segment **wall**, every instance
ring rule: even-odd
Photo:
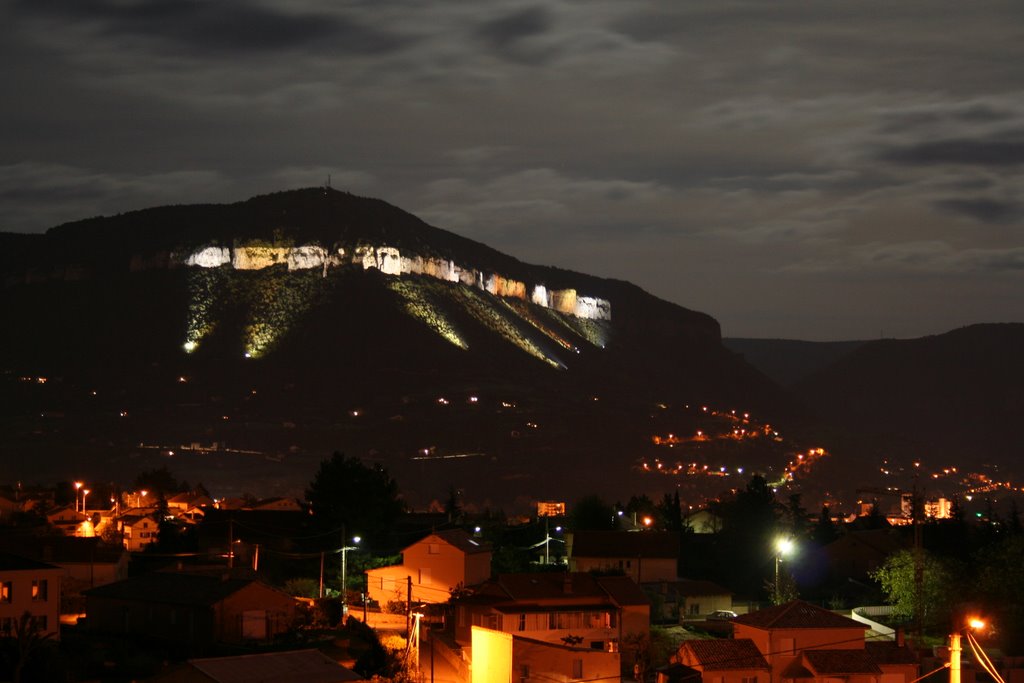
[[[521,682],[549,683],[553,681],[571,681],[578,680],[590,683],[602,682],[607,683],[619,683],[621,672],[621,658],[619,652],[610,652],[580,647],[569,647],[536,641],[525,638],[514,637],[512,654],[513,676]]]
[[[18,570],[9,570],[0,572],[0,582],[11,582],[10,602],[0,602],[0,619],[4,619],[4,625],[8,624],[7,619],[17,620],[27,611],[34,617],[46,617],[46,626],[43,632],[59,640],[59,628],[61,581],[62,569],[55,567]],[[33,599],[32,592],[33,581],[46,580],[46,599]]]
[[[227,265],[239,270],[257,270],[285,264],[289,271],[307,269],[335,267],[349,263],[360,264],[364,270],[375,269],[389,276],[415,274],[475,287],[500,297],[521,299],[566,314],[586,319],[611,320],[611,302],[595,297],[578,295],[576,289],[549,290],[542,283],[528,287],[527,283],[507,278],[501,275],[465,268],[450,260],[416,255],[403,255],[396,247],[365,245],[358,246],[347,261],[343,248],[332,254],[319,245],[304,245],[297,247],[262,245],[249,245],[235,248],[221,247],[204,247],[184,256],[172,255],[172,262],[189,267],[215,268]]]

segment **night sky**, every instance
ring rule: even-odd
[[[0,115],[0,231],[35,232],[68,220],[171,203],[232,202],[262,193],[322,184],[386,200],[434,224],[488,244],[523,260],[630,280],[658,296],[717,317],[725,335],[823,340],[922,336],[973,322],[1024,321],[1024,5],[1017,0],[979,4],[960,0],[787,2],[702,0],[676,2],[614,1],[342,2],[335,0],[9,0],[0,7],[0,71],[5,92]]]

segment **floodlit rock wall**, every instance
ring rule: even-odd
[[[305,245],[297,247],[283,247],[260,245],[250,245],[236,248],[220,247],[205,247],[175,261],[187,266],[207,268],[216,268],[227,265],[239,270],[257,270],[285,264],[289,271],[322,268],[326,274],[327,268],[343,265],[347,262],[361,265],[364,270],[373,268],[389,276],[416,274],[474,287],[499,297],[521,299],[563,313],[586,319],[611,320],[611,302],[594,297],[578,296],[576,289],[548,290],[544,284],[536,284],[528,291],[527,283],[507,278],[497,273],[487,273],[462,267],[453,261],[440,258],[402,255],[396,247],[364,245],[357,247],[351,257],[346,260],[344,250],[339,248],[336,255],[319,245]]]
[[[239,248],[235,248],[232,252],[232,267],[237,270],[258,270],[274,266],[274,265],[287,263],[289,248],[283,247],[261,246],[247,246]]]

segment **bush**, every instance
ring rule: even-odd
[[[387,601],[384,610],[386,613],[395,614],[407,614],[407,603],[404,601],[397,600]]]
[[[284,584],[284,591],[296,597],[315,598],[319,597],[319,583],[317,580],[308,578],[296,578],[287,580]]]

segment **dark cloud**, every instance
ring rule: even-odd
[[[559,55],[560,51],[556,45],[542,42],[530,42],[530,40],[544,37],[551,30],[553,22],[549,12],[545,8],[537,6],[523,9],[483,24],[476,31],[477,37],[503,58],[512,62],[536,66],[549,63]]]
[[[530,7],[485,23],[479,28],[478,35],[499,50],[503,50],[523,39],[539,35],[547,31],[552,23],[548,11],[541,7]]]
[[[988,166],[1012,166],[1024,164],[1024,141],[1017,139],[1004,140],[992,139],[985,140],[967,139],[948,139],[921,143],[887,150],[879,156],[882,160],[898,164],[919,166],[952,164]]]
[[[950,108],[925,108],[909,111],[888,113],[883,116],[879,132],[886,134],[913,132],[940,124],[990,124],[1011,121],[1019,117],[1017,112],[984,103],[977,103],[967,106],[957,106]]]
[[[942,210],[946,210],[968,216],[982,222],[995,224],[1013,222],[1024,218],[1024,207],[1021,203],[1002,201],[984,198],[956,198],[935,201],[933,205]]]
[[[27,16],[45,16],[62,22],[73,21],[94,27],[107,36],[133,36],[156,39],[204,53],[235,52],[272,52],[321,45],[342,53],[384,53],[400,49],[411,42],[410,38],[364,26],[342,16],[316,13],[299,14],[276,11],[241,1],[179,0],[155,0],[143,3],[129,4],[106,0],[57,0],[43,3],[21,0],[17,8]]]

